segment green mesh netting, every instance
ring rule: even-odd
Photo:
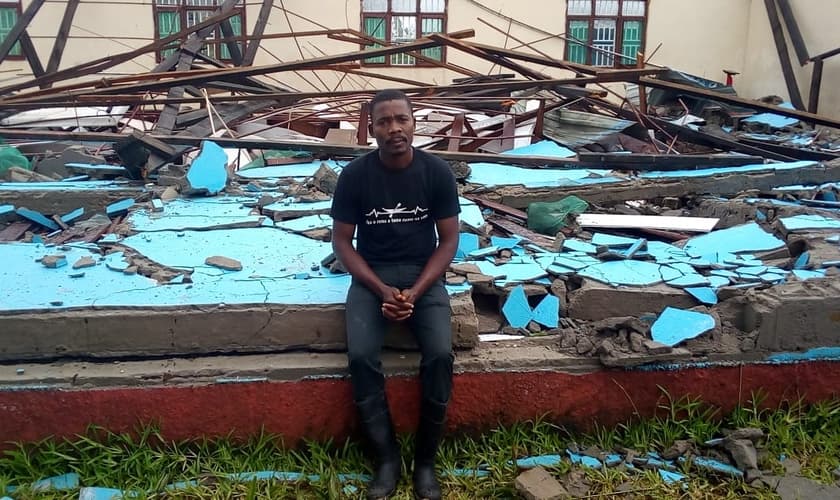
[[[17,148],[9,146],[0,146],[0,177],[3,177],[11,167],[19,167],[27,170],[31,170],[30,164],[27,158],[21,154]]]
[[[585,212],[588,207],[588,203],[582,199],[575,196],[569,196],[555,202],[539,202],[531,203],[528,207],[527,213],[528,217],[527,222],[528,228],[539,233],[551,236],[555,236],[562,228],[566,226],[566,219],[571,214],[579,214]]]

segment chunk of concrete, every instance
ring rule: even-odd
[[[127,214],[128,210],[135,204],[135,199],[125,199],[109,204],[106,208],[106,214],[111,218]]]
[[[457,263],[450,266],[451,271],[457,274],[461,275],[466,276],[470,274],[481,274],[481,269],[474,264],[470,263]]]
[[[192,162],[186,176],[189,186],[190,192],[195,194],[204,193],[211,195],[215,195],[224,189],[227,183],[227,156],[223,148],[210,141],[202,141],[200,153]]]
[[[42,265],[48,268],[59,268],[67,265],[66,256],[59,254],[52,255],[48,255],[44,256],[41,260]]]
[[[724,442],[724,448],[728,451],[739,468],[746,473],[746,472],[758,469],[757,456],[757,452],[752,441],[745,439],[726,439]]]
[[[558,500],[571,498],[569,494],[563,486],[547,471],[541,467],[535,467],[524,472],[517,477],[515,481],[515,487],[522,497],[528,500]]]
[[[235,259],[223,256],[212,256],[205,259],[205,264],[222,269],[229,271],[241,271],[243,268],[241,262]]]
[[[85,256],[78,259],[73,265],[73,269],[79,269],[96,266],[96,262],[89,256]]]
[[[807,478],[796,476],[788,476],[780,478],[776,487],[776,493],[780,496],[782,500],[834,500],[840,498],[840,487],[833,485],[828,485],[822,484]]]
[[[560,301],[555,295],[546,295],[534,309],[533,312],[533,319],[538,323],[549,328],[557,328],[559,323],[560,307]]]
[[[594,321],[600,320],[606,317],[617,317],[636,316],[644,312],[659,313],[667,307],[676,307],[689,308],[696,305],[694,299],[681,290],[664,285],[656,285],[642,288],[616,287],[590,280],[584,280],[580,288],[569,293],[568,317],[575,319]]]

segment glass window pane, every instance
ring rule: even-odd
[[[420,12],[425,13],[445,13],[445,0],[420,0]]]
[[[391,8],[392,12],[399,13],[413,13],[417,12],[417,0],[392,0]]]
[[[622,15],[630,17],[645,17],[646,0],[624,0],[622,10]]]
[[[421,35],[425,36],[431,33],[440,33],[443,29],[443,19],[439,18],[421,18]],[[442,47],[435,47],[422,50],[421,53],[426,57],[440,61],[443,55],[443,51]]]
[[[387,12],[387,0],[363,0],[362,11],[365,12]]]
[[[17,23],[18,17],[17,9],[13,7],[0,8],[0,41],[5,40],[6,37],[15,25]],[[22,53],[19,42],[14,44],[14,45],[8,54],[12,56],[20,56]]]
[[[156,5],[179,5],[181,4],[181,0],[157,0],[155,1]]]
[[[616,21],[611,19],[594,19],[593,47],[605,50],[593,50],[593,65],[598,66],[614,66],[614,56],[608,52],[615,52]]]
[[[588,16],[592,14],[592,0],[568,0],[567,7],[567,14],[571,16]]]
[[[405,66],[409,66],[414,65],[415,61],[414,57],[404,54],[393,54],[391,57],[391,64],[394,65]]]
[[[385,38],[385,17],[365,17],[363,21],[364,23],[364,31],[366,34],[376,38],[384,40]],[[379,56],[381,57],[368,58],[363,61],[366,63],[385,64],[385,56]],[[382,47],[381,43],[365,47],[368,50],[375,48]]]
[[[571,42],[567,43],[567,60],[577,63],[586,64],[588,50],[585,44],[589,43],[589,21],[571,20],[568,27],[570,27],[568,36],[573,39],[578,40],[583,43],[575,43]]]
[[[642,23],[639,21],[625,21],[624,23],[622,47],[622,53],[625,57],[622,58],[622,64],[627,65],[635,65],[638,52],[641,48],[642,34]]]
[[[393,43],[404,43],[416,40],[417,36],[417,16],[392,16],[391,21],[391,37],[390,41]]]
[[[595,16],[617,16],[618,14],[619,3],[618,0],[595,0]]]

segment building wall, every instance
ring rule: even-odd
[[[763,0],[650,0],[645,49],[651,62],[712,79],[724,80],[723,68],[742,73],[736,79],[736,87],[741,95],[754,98],[770,94],[787,95]],[[557,0],[448,0],[447,31],[474,29],[476,42],[515,48],[525,41],[546,55],[562,60],[565,43],[555,38],[534,42],[549,35],[565,33],[566,1]],[[61,66],[65,68],[98,57],[127,51],[151,42],[154,30],[152,0],[82,0],[75,17]],[[291,11],[287,17],[275,1],[265,34],[335,28],[359,29],[361,2],[357,0],[286,0],[282,3]],[[820,0],[790,0],[811,54],[816,54],[835,48],[840,42],[832,23],[840,16],[840,3]],[[320,37],[308,37],[265,40],[254,64],[261,65],[321,56],[358,50],[358,45]],[[346,77],[325,71],[303,71],[296,74],[288,73],[271,75],[301,91],[366,88],[399,85],[359,76]],[[43,62],[46,66],[65,3],[45,3],[28,29]],[[464,74],[439,68],[362,68],[367,71],[435,84],[446,84]],[[822,114],[836,114],[840,105],[840,87],[834,84],[840,77],[840,60],[839,56],[826,62],[820,110]],[[510,73],[507,69],[450,48],[447,61],[481,73]],[[150,53],[111,69],[97,77],[127,75],[146,71],[155,65],[154,54]],[[27,61],[6,61],[0,67],[0,80],[6,82],[30,78]],[[807,103],[812,65],[801,67],[793,61],[804,99]],[[250,33],[256,22],[260,8],[259,1],[251,0],[246,7],[246,32]],[[571,77],[569,72],[535,65],[529,67],[558,78]]]

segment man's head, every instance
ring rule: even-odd
[[[375,138],[380,149],[380,158],[387,164],[391,162],[396,164],[388,166],[405,166],[405,158],[411,161],[412,151],[411,146],[413,138],[414,126],[411,103],[406,94],[399,90],[392,89],[378,92],[370,102],[369,107],[371,123],[370,132]]]

